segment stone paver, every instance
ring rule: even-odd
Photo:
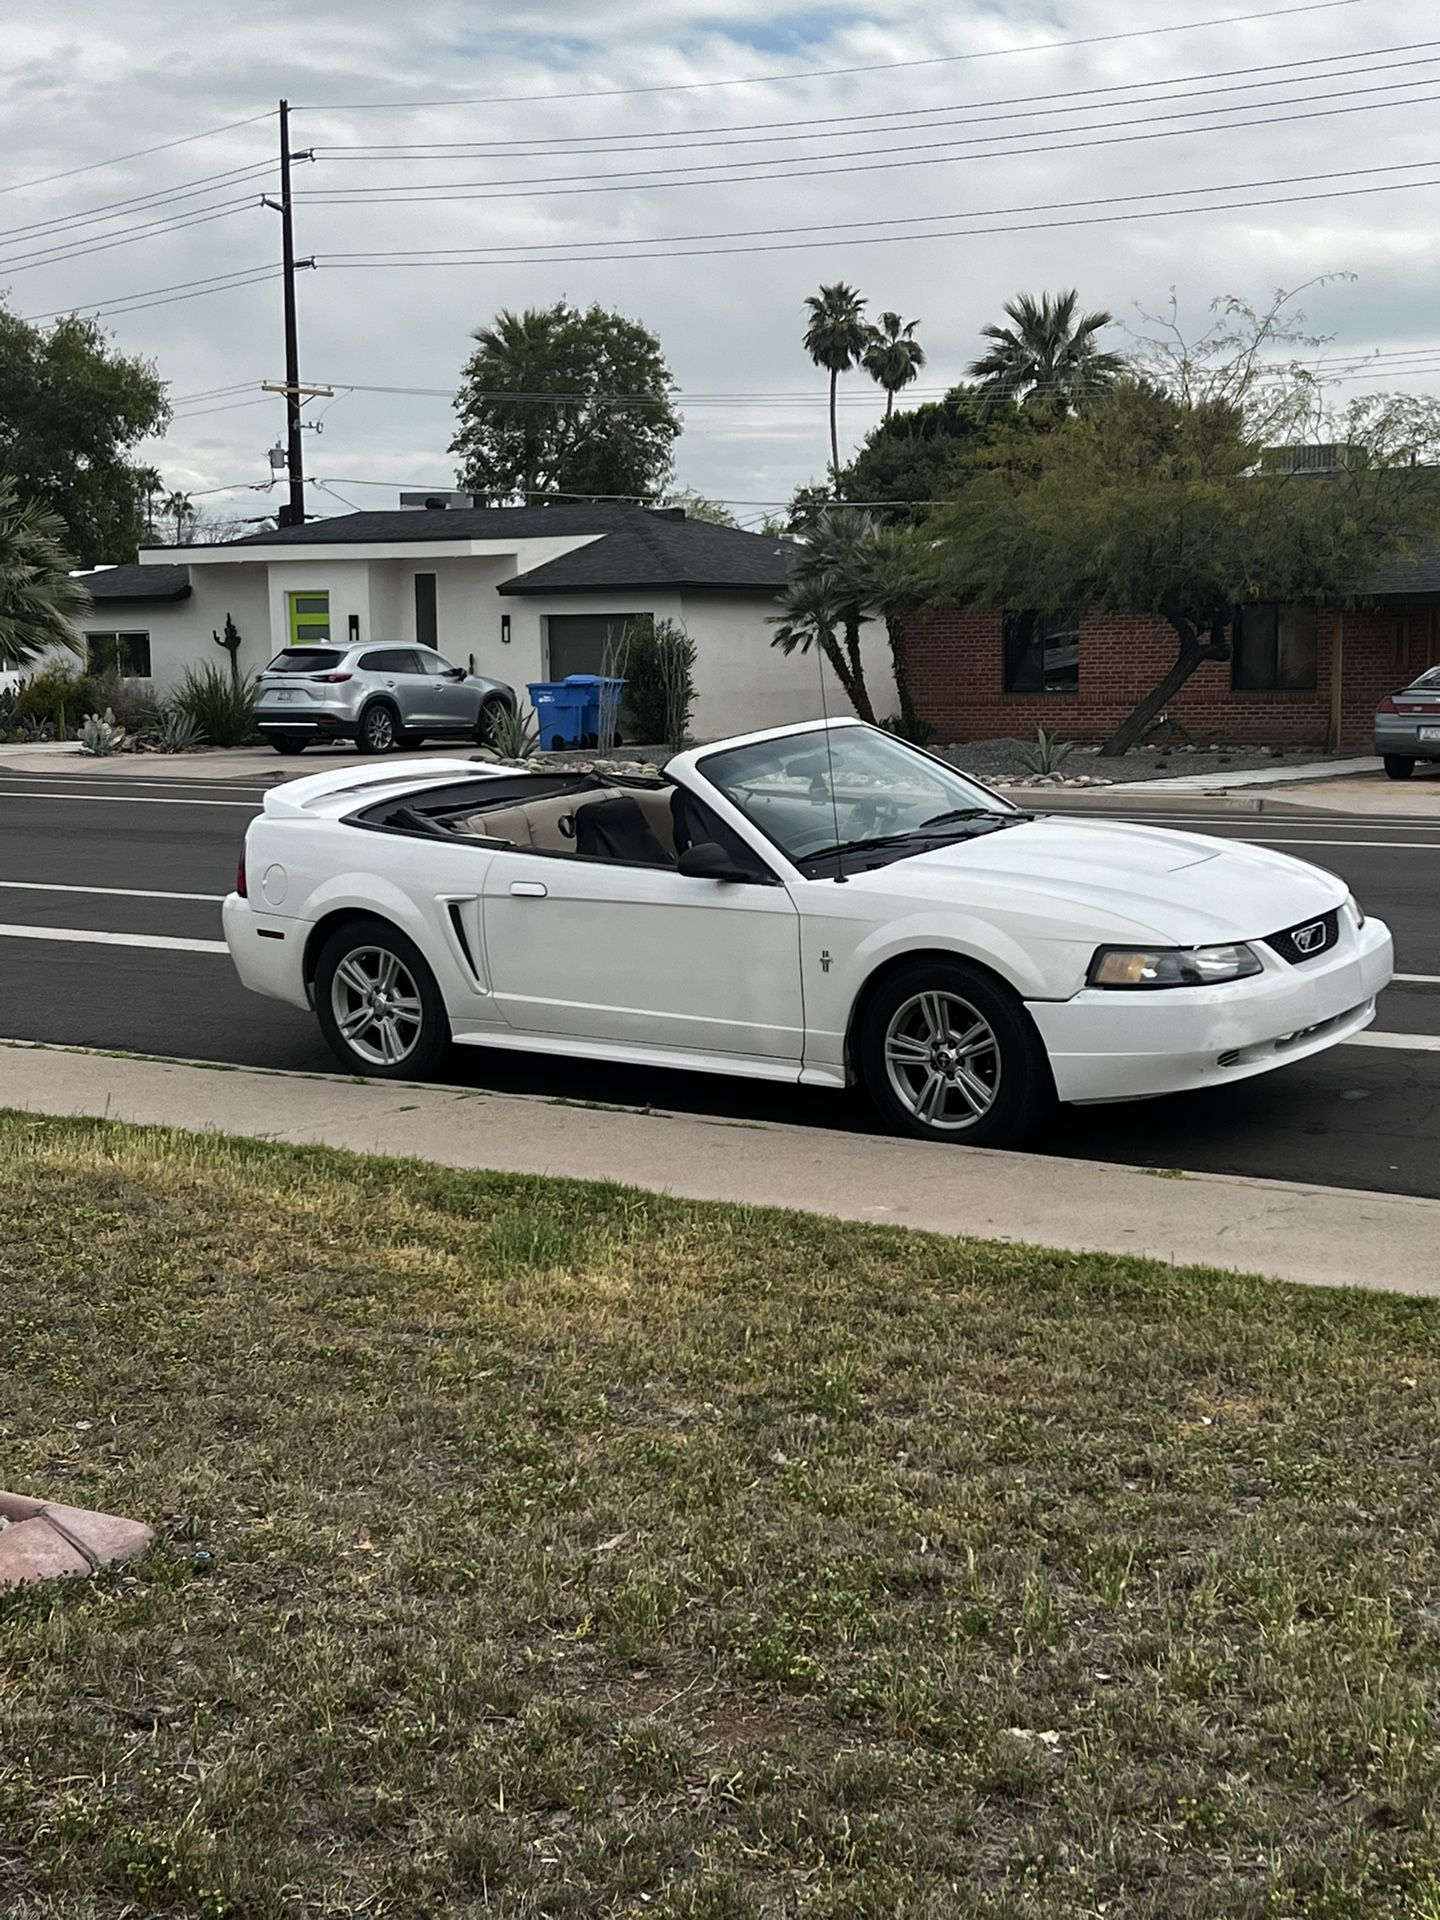
[[[0,1588],[65,1576],[88,1575],[101,1566],[132,1557],[153,1543],[154,1530],[134,1520],[0,1491]]]

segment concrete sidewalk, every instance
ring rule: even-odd
[[[413,1157],[457,1167],[609,1180],[688,1198],[766,1205],[931,1231],[1257,1272],[1296,1282],[1440,1294],[1440,1202],[1212,1175],[1167,1176],[1092,1162],[935,1146],[881,1137],[578,1105],[439,1087],[216,1068],[0,1042],[0,1106],[41,1114],[86,1116]]]

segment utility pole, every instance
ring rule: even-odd
[[[305,506],[298,340],[288,99],[279,101],[280,179],[284,304],[285,366],[289,499],[288,510],[281,516],[282,524],[301,525],[305,522]]]

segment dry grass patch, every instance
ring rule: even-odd
[[[957,1242],[570,1183],[493,1176],[86,1123],[0,1116],[0,1313],[8,1330],[0,1427],[6,1485],[158,1522],[162,1543],[147,1560],[82,1583],[0,1596],[0,1912],[17,1920],[301,1920],[301,1916],[666,1916],[668,1920],[1048,1920],[1089,1915],[1440,1920],[1435,1304],[1417,1299],[1301,1290],[1135,1262]]]

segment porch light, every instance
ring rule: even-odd
[[[511,641],[511,617],[508,613],[502,613],[500,620],[500,636],[502,644],[509,645]]]

